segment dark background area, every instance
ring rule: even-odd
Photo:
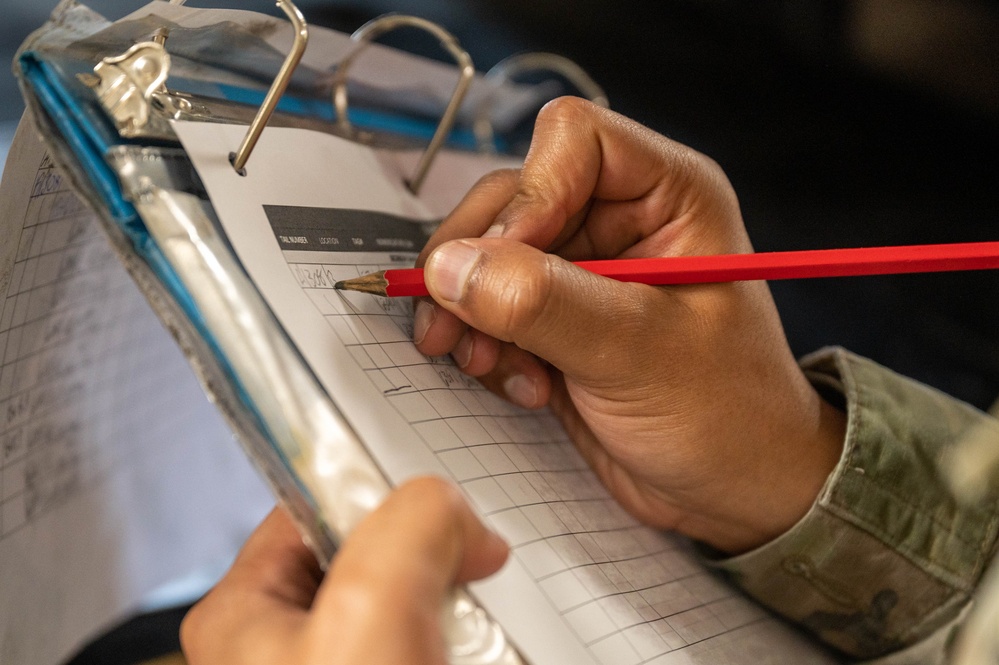
[[[615,109],[715,158],[730,175],[757,251],[999,239],[999,3],[982,0],[648,0],[576,0],[571,3],[530,0],[304,0],[299,4],[309,21],[349,31],[386,10],[412,13],[437,21],[457,35],[482,71],[509,54],[529,50],[553,51],[574,59],[605,87]],[[772,284],[794,352],[802,354],[827,344],[839,344],[986,409],[999,393],[999,272],[798,281]],[[0,46],[7,61],[26,31],[40,24],[53,2],[24,2],[5,8],[0,28]],[[0,79],[0,121],[19,117],[20,101],[9,75]],[[91,6],[114,19],[139,4],[95,0]],[[276,13],[271,2],[188,3],[200,6],[231,6]],[[426,42],[400,33],[394,43],[436,53]]]
[[[612,107],[717,159],[738,191],[748,229],[758,251],[999,239],[999,37],[999,7],[993,3],[862,0],[855,2],[783,1],[737,2],[579,0],[570,8],[560,3],[464,1],[459,11],[437,2],[353,2],[353,18],[366,18],[365,8],[419,11],[453,29],[482,67],[515,50],[550,50],[572,57],[607,89]],[[999,294],[999,277],[992,272],[941,275],[801,281],[772,284],[794,352],[802,354],[827,344],[841,344],[984,408],[999,394],[999,315],[993,304]],[[328,10],[332,21],[347,12]]]
[[[302,0],[301,6],[309,21],[349,31],[386,10],[416,14],[437,21],[456,34],[482,71],[509,54],[527,50],[553,51],[574,59],[607,89],[612,107],[715,158],[727,171],[740,197],[747,226],[758,250],[768,250],[999,239],[999,3],[980,0],[670,0],[543,2],[524,0]],[[793,348],[798,355],[827,344],[840,344],[985,408],[999,392],[999,312],[995,305],[999,280],[992,272],[942,275],[844,279],[772,284]],[[8,58],[25,33],[41,21],[50,3],[18,3],[6,13],[0,32]],[[2,78],[0,118],[16,119],[21,105],[11,77]],[[113,19],[139,4],[96,0],[90,5]],[[394,42],[436,56],[434,45],[401,31]],[[269,2],[199,2],[194,5],[240,7],[277,13]]]

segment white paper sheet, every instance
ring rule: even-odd
[[[832,663],[796,635],[701,567],[681,539],[639,526],[618,507],[597,481],[550,414],[526,412],[509,405],[460,374],[447,359],[423,357],[410,342],[411,320],[408,301],[333,291],[332,282],[383,268],[408,265],[416,255],[384,232],[374,233],[389,250],[382,250],[354,224],[354,210],[374,226],[382,214],[426,220],[442,214],[487,167],[481,158],[444,156],[431,171],[432,177],[455,186],[416,199],[402,185],[402,159],[329,136],[296,129],[268,128],[248,163],[246,177],[237,176],[226,159],[246,130],[214,124],[175,123],[175,127],[206,186],[231,242],[255,283],[304,356],[394,483],[420,473],[448,476],[464,490],[480,513],[512,543],[514,557],[498,576],[471,589],[532,663],[548,665],[671,663]]]
[[[46,157],[29,124],[23,121],[10,153],[0,191],[0,293],[5,297],[0,306],[0,663],[7,665],[48,665],[63,661],[83,644],[139,606],[148,592],[193,570],[216,569],[227,561],[273,502],[220,417],[204,395],[184,359],[114,255],[93,214],[81,204]]]

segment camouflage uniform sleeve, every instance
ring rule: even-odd
[[[846,410],[849,420],[843,456],[809,512],[788,532],[760,548],[736,557],[711,561],[756,600],[804,627],[820,640],[855,658],[873,658],[909,649],[933,635],[942,646],[939,632],[955,625],[996,546],[999,506],[996,493],[971,506],[957,500],[944,474],[947,456],[964,437],[985,435],[999,442],[999,421],[967,405],[839,348],[823,350],[801,361],[804,370],[823,396]],[[999,477],[990,486],[999,487]]]

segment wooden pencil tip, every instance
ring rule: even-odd
[[[356,278],[338,281],[334,283],[334,289],[345,291],[354,291],[376,295],[385,296],[388,284],[384,276],[384,271],[373,273]]]

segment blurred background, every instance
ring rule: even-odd
[[[415,14],[437,21],[456,35],[482,71],[516,51],[553,51],[575,60],[608,91],[611,107],[715,158],[731,177],[757,251],[999,239],[999,2],[984,0],[700,0],[576,0],[572,3],[528,0],[298,0],[310,22],[349,31],[387,10]],[[800,355],[828,344],[840,344],[985,409],[999,396],[999,273],[976,273],[823,280],[772,284],[793,350]],[[175,628],[184,608],[141,617],[94,645],[73,663],[131,663],[175,650]],[[54,0],[7,1],[0,29],[0,54],[8,63],[25,34],[42,23]],[[8,141],[23,105],[7,67],[0,77],[0,146]],[[139,2],[96,0],[89,5],[111,19],[138,8]],[[276,13],[270,2],[198,1],[191,5],[236,7]],[[436,56],[436,48],[400,32],[395,44]]]

